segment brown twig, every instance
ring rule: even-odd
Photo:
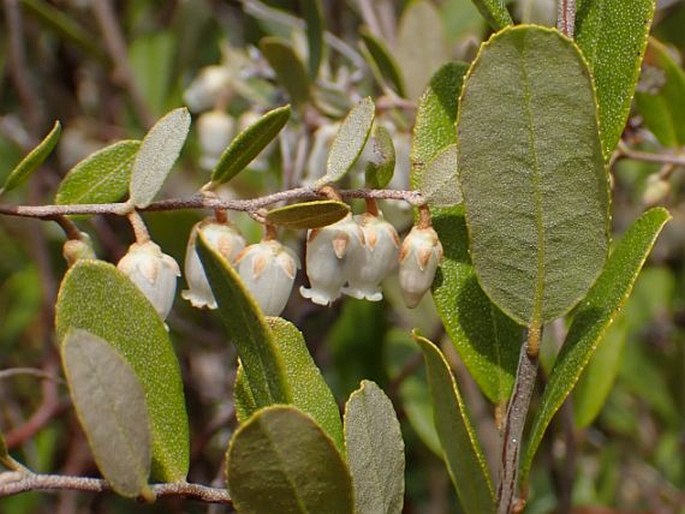
[[[666,164],[685,167],[685,157],[676,155],[644,152],[631,149],[622,143],[619,143],[617,159],[624,158],[662,164]]]
[[[558,0],[558,6],[557,27],[559,31],[570,38],[574,37],[576,9],[576,0]]]

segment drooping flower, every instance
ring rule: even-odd
[[[184,268],[185,278],[189,288],[181,292],[182,297],[191,302],[192,306],[199,308],[206,307],[210,309],[217,309],[217,304],[196,249],[197,235],[201,232],[209,245],[220,253],[229,263],[234,264],[237,256],[245,246],[245,240],[233,226],[227,223],[221,223],[212,219],[208,219],[196,224],[191,231],[187,247]]]
[[[383,297],[380,286],[382,281],[397,265],[400,242],[398,234],[394,227],[380,216],[376,216],[370,213],[364,213],[353,217],[364,233],[364,243],[362,251],[358,253],[359,258],[355,260],[351,259],[347,262],[347,273],[348,285],[342,289],[344,293],[358,299],[366,299],[372,301],[380,301]]]
[[[255,298],[266,316],[276,316],[280,315],[288,301],[293,285],[297,270],[300,266],[299,259],[293,251],[274,239],[269,239],[246,247],[238,256],[236,262],[238,272],[246,286]]]
[[[363,231],[350,215],[339,221],[322,228],[309,230],[307,236],[306,261],[307,274],[310,284],[310,288],[301,287],[300,292],[302,296],[319,305],[329,305],[340,296],[342,287],[347,281],[348,263],[355,263],[359,258],[359,253],[363,251],[364,237]]]
[[[151,241],[141,243],[133,243],[125,256],[121,258],[117,265],[118,269],[130,278],[133,283],[139,288],[152,304],[162,320],[166,319],[172,307],[175,295],[177,278],[180,274],[179,266],[171,256],[163,253],[158,245]]]
[[[404,240],[400,249],[399,262],[399,281],[402,294],[405,304],[410,308],[415,308],[431,286],[438,266],[443,257],[443,249],[436,232],[431,226],[422,228],[414,226]]]
[[[200,161],[201,166],[206,169],[211,169],[215,166],[234,134],[234,121],[226,112],[219,110],[213,110],[204,113],[199,116],[197,123],[198,138],[202,151],[202,155]]]

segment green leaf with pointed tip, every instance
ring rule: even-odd
[[[276,74],[279,84],[283,86],[289,95],[292,102],[296,107],[300,107],[309,100],[311,92],[310,89],[310,81],[304,64],[288,42],[278,37],[265,37],[260,40],[259,46],[264,56]]]
[[[601,136],[604,155],[608,158],[618,142],[625,126],[638,79],[655,7],[654,0],[633,0],[629,2],[622,0],[578,0],[576,7],[576,41],[588,62],[596,88],[601,130]]]
[[[90,155],[78,163],[69,171],[60,184],[55,199],[56,204],[62,205],[71,204],[92,204],[116,202],[127,194],[133,162],[140,147],[141,142],[136,140],[124,140],[108,146]]]
[[[499,308],[523,325],[536,326],[564,315],[584,296],[601,271],[608,250],[609,206],[608,177],[602,153],[593,85],[585,62],[576,45],[554,29],[532,26],[515,26],[497,33],[482,47],[464,83],[457,120],[458,166],[469,234],[471,255],[481,287]]]
[[[276,346],[273,335],[267,324],[266,320],[251,294],[246,290],[239,276],[231,264],[219,253],[207,244],[202,233],[197,239],[197,251],[219,307],[219,313],[229,336],[236,347],[255,402],[260,407],[281,403],[290,403],[293,394],[287,384],[285,366]]]
[[[315,188],[340,180],[352,167],[358,159],[365,145],[373,124],[375,113],[375,106],[371,97],[366,97],[353,107],[341,124],[332,142],[326,165],[326,174],[315,183]]]
[[[457,144],[451,144],[443,149],[433,160],[429,162],[420,177],[420,181],[418,189],[431,207],[447,207],[458,204],[462,202],[462,197],[458,179],[457,168]]]
[[[512,391],[518,362],[521,337],[521,328],[488,299],[478,283],[473,265],[469,256],[467,231],[462,207],[447,209],[436,209],[433,218],[433,225],[438,234],[444,249],[444,259],[439,268],[433,286],[433,298],[446,330],[467,368],[485,395],[495,404],[506,404]]]
[[[360,36],[362,40],[363,48],[368,52],[368,56],[371,60],[371,64],[376,68],[374,72],[378,74],[380,81],[387,81],[397,93],[402,97],[406,97],[404,82],[401,70],[397,62],[384,43],[370,32],[367,28],[360,29]]]
[[[378,125],[374,130],[373,138],[371,142],[372,146],[373,157],[367,164],[365,171],[365,181],[367,187],[381,189],[386,187],[392,179],[396,162],[396,157],[395,150],[391,135],[385,127]]]
[[[188,424],[179,365],[164,324],[152,305],[137,287],[111,264],[95,260],[81,260],[68,270],[62,282],[57,300],[55,321],[58,340],[62,341],[70,329],[83,329],[106,341],[123,356],[134,371],[145,392],[152,435],[152,479],[171,482],[186,479],[189,463],[189,439]]]
[[[9,174],[6,179],[4,184],[0,190],[0,195],[6,191],[10,191],[24,182],[45,160],[53,150],[56,145],[61,133],[61,125],[59,121],[56,121],[52,129],[42,141],[22,159],[19,163]]]
[[[458,108],[458,99],[462,88],[464,76],[468,69],[468,65],[464,63],[453,62],[445,65],[433,75],[428,86],[418,102],[416,118],[410,152],[410,182],[412,189],[419,189],[421,182],[421,178],[427,165],[450,145],[455,143],[457,135],[455,125]]]
[[[68,332],[61,347],[62,361],[74,406],[89,443],[99,470],[115,492],[125,497],[138,497],[146,490],[151,463],[151,434],[144,390],[131,366],[109,343],[85,330],[77,329]]]
[[[167,114],[156,123],[145,136],[133,164],[130,185],[130,200],[136,207],[141,208],[148,206],[161,188],[178,157],[187,137],[190,126],[191,118],[190,114],[186,108],[178,108]]]
[[[474,4],[490,26],[496,31],[500,30],[508,26],[514,24],[510,14],[505,5],[505,0],[472,0]]]
[[[306,25],[306,33],[308,45],[308,56],[310,77],[315,80],[317,76],[321,61],[324,47],[324,20],[321,0],[301,0],[303,15]]]
[[[344,454],[343,428],[337,403],[331,391],[309,353],[302,334],[293,324],[279,317],[267,317],[266,321],[271,331],[279,353],[285,366],[286,381],[292,393],[291,404],[312,417],[334,442],[341,453]],[[242,422],[260,407],[255,403],[248,383],[241,365],[236,378],[236,410],[239,414],[238,419]]]
[[[238,512],[257,514],[306,514],[315,513],[338,514],[354,514],[354,503],[351,477],[343,460],[333,442],[309,416],[292,407],[275,406],[262,409],[255,414],[235,432],[228,449],[226,470],[227,484],[234,505]]]
[[[685,73],[674,59],[669,50],[664,44],[651,37],[643,66],[643,73],[636,97],[636,105],[647,126],[663,146],[674,148],[685,145]]]
[[[345,409],[345,443],[347,450],[347,461],[350,469],[355,495],[356,514],[401,514],[404,497],[404,472],[405,468],[404,447],[400,426],[391,401],[374,382],[364,380],[356,391],[351,394]]]
[[[655,208],[648,211],[632,224],[612,252],[601,275],[574,314],[572,323],[560,353],[556,360],[541,401],[541,406],[534,420],[529,443],[522,466],[522,482],[526,480],[534,457],[546,429],[554,415],[575,385],[601,339],[626,302],[639,273],[661,230],[670,217],[669,213],[663,208]]]
[[[283,128],[291,116],[291,110],[289,104],[270,111],[242,131],[236,136],[222,154],[212,173],[211,180],[215,186],[229,181],[250,164],[268,144],[272,142]]]
[[[434,412],[434,420],[443,449],[448,470],[465,514],[481,514],[494,512],[494,492],[490,475],[485,458],[465,404],[458,389],[457,384],[444,357],[438,348],[429,340],[414,333],[414,337],[424,354]]]
[[[340,220],[350,213],[350,207],[345,203],[333,200],[320,200],[295,204],[273,209],[266,214],[266,221],[271,224],[296,229],[306,229],[323,227],[334,223]]]

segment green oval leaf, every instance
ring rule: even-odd
[[[154,480],[173,482],[186,479],[189,463],[189,439],[188,424],[179,365],[164,324],[148,300],[134,284],[111,264],[95,260],[80,260],[67,272],[61,284],[56,307],[56,329],[58,341],[62,341],[71,329],[83,329],[106,341],[121,354],[134,371],[145,392],[152,435],[152,470],[151,475]]]
[[[292,393],[287,385],[284,363],[278,351],[272,334],[261,311],[252,296],[245,288],[237,272],[223,256],[207,244],[202,233],[197,239],[197,251],[219,307],[219,313],[227,333],[236,347],[255,402],[259,408],[279,403],[290,403]]]
[[[313,80],[317,77],[321,61],[324,48],[324,22],[323,9],[321,4],[321,0],[301,0],[303,15],[306,25],[306,33],[308,45],[308,60],[310,76]]]
[[[58,205],[75,204],[91,204],[115,202],[124,197],[128,190],[133,162],[140,147],[140,141],[134,140],[125,140],[110,145],[88,156],[73,167],[63,179],[56,194],[55,201]]]
[[[526,480],[534,457],[547,427],[555,414],[575,385],[604,334],[622,308],[630,293],[637,277],[661,230],[670,217],[666,209],[656,208],[648,211],[632,224],[612,252],[601,275],[575,313],[568,333],[559,355],[556,360],[541,401],[541,406],[534,420],[529,443],[522,466],[522,483]]]
[[[266,216],[267,222],[274,225],[278,225],[296,229],[320,228],[334,223],[340,220],[349,214],[350,210],[349,206],[342,202],[331,200],[321,200],[290,205],[274,209],[268,212]]]
[[[620,138],[627,120],[640,71],[640,66],[644,53],[655,7],[655,0],[578,0],[576,7],[576,41],[588,62],[596,86],[603,150],[606,157],[610,155]]]
[[[56,121],[52,129],[40,143],[24,157],[14,169],[8,175],[2,188],[0,188],[0,195],[15,188],[24,182],[45,160],[53,150],[56,145],[61,133],[61,125],[59,121]]]
[[[652,132],[662,145],[673,148],[685,145],[685,73],[675,60],[666,46],[655,39],[651,37],[643,65],[643,75],[636,96],[636,105],[648,128]]]
[[[264,56],[276,74],[279,84],[283,86],[289,95],[292,102],[295,106],[300,107],[310,99],[310,81],[305,67],[301,60],[287,41],[277,37],[265,37],[260,40],[259,45]]]
[[[222,154],[212,173],[211,179],[214,186],[227,182],[248,166],[259,154],[279,133],[289,119],[291,114],[290,106],[286,105],[269,111],[256,121],[238,134]]]
[[[144,208],[150,204],[162,186],[178,157],[188,134],[191,120],[190,114],[186,108],[179,108],[172,111],[159,120],[146,135],[142,142],[132,168],[130,187],[130,200],[137,208]]]
[[[374,130],[374,135],[371,142],[372,146],[373,157],[367,164],[365,171],[365,178],[366,186],[370,188],[382,189],[388,185],[392,179],[396,163],[396,157],[395,150],[391,135],[385,127],[378,125]]]
[[[359,102],[349,113],[342,123],[336,135],[333,140],[327,161],[326,174],[315,183],[314,187],[319,188],[328,183],[341,179],[354,165],[362,152],[372,127],[375,115],[375,106],[371,97],[366,97]]]
[[[360,32],[363,48],[367,53],[375,75],[382,85],[387,81],[399,96],[406,97],[404,82],[400,67],[395,59],[386,46],[384,42],[375,36],[367,28],[362,28]]]
[[[505,5],[505,0],[472,0],[474,4],[490,26],[496,31],[513,24],[513,21],[510,14]]]
[[[429,340],[414,333],[414,338],[423,352],[426,366],[434,412],[434,420],[444,453],[447,468],[465,514],[480,514],[494,512],[494,492],[490,475],[482,450],[465,404],[458,389],[457,384],[444,357],[438,348]]]
[[[457,144],[451,144],[443,149],[432,161],[430,161],[421,175],[418,189],[422,194],[431,207],[447,207],[458,204],[462,202],[462,196],[459,184],[457,170]]]
[[[359,389],[352,393],[345,407],[345,443],[347,450],[347,461],[350,468],[355,496],[356,514],[401,514],[404,497],[404,472],[405,468],[404,447],[400,427],[391,401],[374,382],[363,380]]]
[[[554,29],[530,26],[518,26],[498,32],[481,49],[471,67],[463,88],[458,117],[458,165],[469,233],[471,254],[480,284],[492,301],[519,323],[534,326],[554,319],[568,312],[586,293],[599,274],[605,261],[608,244],[609,206],[608,179],[601,148],[593,87],[587,67],[577,47]]]
[[[227,485],[235,507],[239,512],[255,514],[306,514],[315,513],[338,514],[353,514],[354,510],[352,483],[350,475],[340,454],[332,441],[310,417],[292,407],[274,406],[260,410],[237,430],[232,439],[227,454]]]
[[[134,371],[126,361],[109,343],[85,330],[68,331],[61,348],[62,360],[73,403],[89,443],[99,470],[115,492],[125,497],[138,497],[145,491],[151,463],[151,436],[144,390]]]

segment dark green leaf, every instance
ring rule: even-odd
[[[240,513],[261,514],[308,514],[315,513],[338,514],[354,514],[354,503],[351,477],[341,456],[333,442],[310,417],[292,407],[274,406],[260,410],[236,430],[227,453],[227,485],[235,507]]]
[[[371,60],[371,64],[377,69],[373,70],[378,74],[381,81],[387,81],[401,98],[406,96],[404,82],[400,68],[397,62],[386,46],[383,41],[374,36],[368,29],[363,28],[360,32],[363,44]]]
[[[456,382],[443,355],[437,347],[427,339],[414,334],[414,337],[424,354],[434,412],[434,420],[444,453],[447,468],[460,500],[461,505],[465,514],[481,514],[494,512],[494,494],[491,477],[481,448]]]
[[[178,157],[187,137],[190,126],[191,118],[187,108],[179,108],[172,111],[159,120],[146,135],[142,142],[133,164],[130,185],[130,200],[135,207],[142,208],[150,204],[162,186]]]
[[[602,143],[604,155],[608,157],[614,149],[622,134],[629,112],[640,70],[640,65],[644,54],[655,6],[654,0],[578,0],[576,7],[576,41],[588,62],[595,84],[598,103]]]
[[[355,495],[356,514],[401,514],[404,497],[404,471],[405,467],[404,448],[400,427],[391,401],[375,383],[367,380],[361,382],[361,387],[350,396],[345,409],[345,443],[347,450],[347,460],[350,468]]]
[[[273,335],[267,324],[264,316],[252,296],[245,288],[236,271],[220,253],[209,246],[201,233],[197,239],[197,251],[219,307],[219,313],[229,336],[236,347],[255,402],[260,408],[277,403],[290,403],[293,394],[287,386],[284,363],[277,349]]]
[[[685,145],[685,73],[675,60],[666,46],[658,41],[652,38],[649,43],[643,67],[643,73],[636,96],[637,107],[647,126],[663,146],[674,148]]]
[[[602,337],[620,311],[631,291],[633,285],[657,237],[665,223],[670,219],[669,213],[663,208],[654,208],[642,215],[628,230],[612,252],[601,275],[574,314],[573,320],[560,354],[557,358],[548,383],[544,391],[540,409],[536,415],[531,432],[530,441],[522,466],[522,481],[526,480],[534,456],[551,419],[575,385]]]
[[[295,204],[273,209],[267,213],[266,218],[268,223],[295,229],[299,229],[320,228],[334,223],[340,220],[349,214],[350,210],[349,206],[345,203],[333,200],[322,200]]]
[[[110,145],[92,154],[74,166],[63,179],[56,194],[55,200],[57,204],[90,204],[115,202],[121,199],[127,193],[131,175],[132,165],[141,143],[136,140],[125,140]]]
[[[367,97],[359,102],[349,113],[340,126],[336,135],[333,140],[327,161],[326,174],[315,183],[315,189],[328,183],[340,180],[354,165],[362,152],[372,127],[375,115],[375,106],[371,98]]]
[[[457,143],[449,145],[445,148],[431,161],[427,165],[420,177],[420,181],[418,189],[422,194],[431,207],[447,207],[461,203],[462,197],[458,180],[457,167]]]
[[[0,195],[15,188],[24,182],[35,170],[39,168],[52,151],[57,143],[61,133],[61,125],[59,121],[56,121],[52,129],[44,139],[32,150],[28,153],[10,173],[6,179],[2,188],[0,188]]]
[[[152,31],[145,31],[130,42],[129,47],[129,58],[132,71],[132,76],[144,98],[144,102],[150,109],[155,117],[165,112],[168,106],[168,98],[172,84],[174,67],[177,56],[177,36],[170,30],[159,29]]]
[[[250,164],[270,142],[274,140],[290,118],[291,112],[290,106],[286,105],[268,112],[255,122],[240,132],[222,154],[212,173],[211,181],[215,186],[229,181]]]
[[[189,463],[189,443],[188,424],[180,370],[168,333],[162,321],[152,305],[137,287],[111,264],[94,260],[81,260],[69,269],[62,282],[56,306],[56,328],[58,340],[62,341],[69,330],[83,329],[106,341],[125,358],[134,371],[145,392],[152,435],[152,478],[161,481],[176,481],[185,479]]]
[[[471,256],[482,288],[494,303],[520,324],[536,326],[565,314],[584,296],[601,271],[606,258],[608,245],[609,207],[608,178],[602,154],[593,86],[584,60],[575,44],[553,29],[530,26],[518,26],[498,32],[484,45],[472,65],[463,88],[458,115],[458,166],[469,232]]]
[[[292,102],[295,106],[300,107],[310,99],[310,83],[308,75],[304,65],[299,57],[288,42],[282,39],[275,37],[265,37],[260,40],[260,47],[263,54],[275,72],[279,82],[285,89],[288,93]]]
[[[306,32],[308,44],[309,62],[309,71],[312,79],[316,79],[321,62],[324,45],[324,19],[322,9],[321,0],[301,0],[303,13],[306,24]]]
[[[396,157],[395,150],[391,135],[385,127],[379,125],[375,128],[373,137],[371,141],[372,147],[373,157],[367,164],[365,171],[365,181],[367,187],[381,189],[386,187],[392,179],[396,162]]]
[[[77,329],[68,332],[61,347],[62,360],[73,403],[99,469],[103,476],[118,494],[129,497],[138,497],[145,491],[151,463],[151,434],[144,390],[134,371],[124,358],[106,341],[84,330]]]
[[[492,28],[496,31],[500,30],[508,26],[513,24],[511,16],[505,5],[505,0],[472,0],[475,5],[481,14]]]
[[[245,376],[244,368],[239,360],[234,383],[234,398],[236,417],[239,423],[243,423],[254,413],[259,409],[255,401],[249,384]]]

